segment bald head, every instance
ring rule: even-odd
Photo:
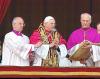
[[[15,30],[21,32],[22,32],[24,25],[24,20],[20,17],[15,17],[12,22],[13,30]]]
[[[83,29],[84,28],[89,28],[91,23],[91,15],[88,13],[85,13],[81,14],[81,18],[80,21]]]
[[[46,30],[51,31],[53,31],[51,30],[55,28],[55,23],[56,25],[55,20],[52,16],[48,16],[44,19],[43,24]]]

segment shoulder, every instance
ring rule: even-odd
[[[22,35],[23,40],[27,42],[28,44],[29,42],[29,37],[23,34]]]
[[[6,34],[4,38],[4,41],[13,40],[17,39],[16,38],[16,35],[12,32],[10,32]]]
[[[76,29],[76,30],[72,32],[72,34],[76,34],[80,32],[81,30],[81,28],[80,28]]]
[[[96,31],[96,29],[92,27],[90,29],[94,31]]]
[[[23,37],[27,39],[29,39],[29,37],[24,34],[22,34]]]
[[[10,32],[6,34],[5,37],[5,38],[14,36],[14,33],[12,32]]]
[[[34,33],[39,34],[39,30],[37,29],[35,29],[32,34],[36,34]]]
[[[33,31],[31,36],[29,37],[36,36],[40,36],[39,30],[37,29]]]

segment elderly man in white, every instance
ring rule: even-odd
[[[69,53],[70,55],[76,51],[79,47],[80,46],[84,43],[84,45],[87,41],[88,44],[84,46],[82,47],[84,47],[83,50],[85,50],[85,48],[90,50],[91,54],[91,58],[90,56],[87,60],[83,61],[85,60],[78,62],[80,61],[72,61],[72,66],[98,66],[99,65],[100,67],[100,65],[95,63],[99,62],[98,63],[100,62],[100,47],[93,44],[96,43],[100,42],[100,38],[99,40],[98,37],[97,30],[94,28],[90,26],[92,25],[90,25],[92,20],[91,19],[91,15],[88,13],[84,13],[82,14],[81,15],[81,19],[80,20],[81,24],[81,28],[78,29],[73,32],[72,33],[69,38],[67,44],[68,50],[69,48]]]
[[[5,35],[3,46],[2,57],[2,65],[13,66],[29,66],[29,51],[34,51],[34,47],[35,48],[39,47],[42,43],[40,43],[40,42],[34,45],[30,44],[29,43],[29,39],[26,35],[22,34],[23,27],[25,26],[24,21],[21,17],[15,17],[12,22],[12,24],[13,30]]]
[[[37,48],[35,56],[35,60],[34,61],[33,66],[37,66],[50,67],[69,67],[71,63],[70,62],[66,57],[67,53],[66,44],[66,42],[62,37],[57,31],[55,28],[55,20],[52,16],[48,16],[44,19],[43,23],[40,24],[39,28],[34,31],[30,38],[30,43],[33,44],[37,43],[37,42],[41,41],[43,42],[43,46],[42,44],[39,48]]]

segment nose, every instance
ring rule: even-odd
[[[85,24],[87,21],[84,21]]]

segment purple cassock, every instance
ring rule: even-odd
[[[100,43],[100,34],[97,34],[97,30],[95,28],[89,27],[91,28],[85,28],[87,29],[81,28],[80,28],[76,30],[73,32],[72,33],[69,38],[67,42],[67,48],[69,49],[76,45],[77,44],[81,43],[82,41],[87,40],[94,43]]]

